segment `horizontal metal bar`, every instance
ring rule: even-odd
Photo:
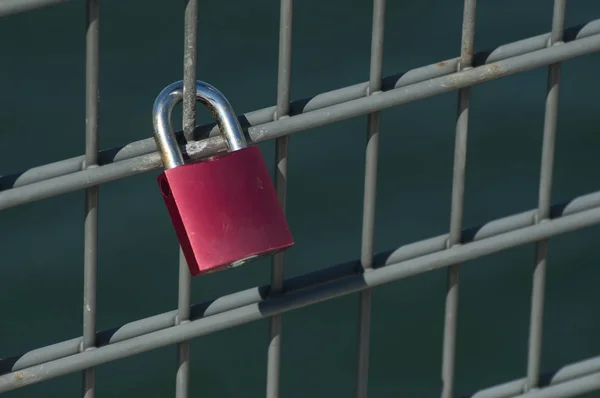
[[[2,0],[0,3],[0,17],[29,11],[69,1],[70,0]]]
[[[29,351],[21,355],[0,359],[0,375],[64,357],[77,353],[83,338],[79,337]],[[95,335],[97,346],[102,346],[122,341],[148,333],[168,328],[175,325],[176,310],[174,310],[131,322],[124,325],[99,332]],[[262,286],[248,289],[223,296],[216,299],[193,305],[191,309],[191,320],[209,316],[250,304],[258,302],[268,296],[270,286]],[[290,292],[313,286],[351,274],[358,270],[359,264],[353,262],[349,262],[285,280],[285,291]]]
[[[33,350],[15,357],[0,359],[0,375],[71,355],[77,353],[81,341],[80,337]],[[173,326],[175,322],[176,311],[170,311],[126,324],[122,326],[99,332],[96,338],[97,344],[100,346],[114,343]],[[227,295],[192,306],[192,319],[213,315],[260,301],[268,295],[269,286],[260,286]],[[482,225],[463,230],[461,244],[492,237],[496,235],[517,230],[534,224],[536,209],[490,221]],[[355,261],[333,266],[285,280],[283,291],[288,292],[304,289],[347,276],[361,269],[360,261]],[[421,256],[444,251],[449,234],[445,234],[405,245],[393,251],[396,261],[405,261]],[[554,218],[565,216],[600,207],[600,190],[552,206],[550,216]],[[375,264],[383,264],[390,251],[376,254],[374,260]]]
[[[0,176],[0,192],[34,183],[44,180],[77,172],[82,170],[83,156],[75,157],[31,168],[25,171]],[[290,116],[309,112],[364,97],[370,82],[364,82],[320,94],[313,97],[292,101],[290,108]],[[137,167],[144,167],[148,159],[142,156],[156,152],[156,145],[151,133],[148,138],[133,142],[123,146],[103,150],[99,154],[99,165],[103,166],[130,159],[134,159],[129,165],[127,175],[134,175]],[[435,78],[456,73],[459,57],[418,68],[396,75],[383,77],[383,91],[407,86]],[[483,65],[545,48],[550,32],[501,46],[492,51],[478,52],[474,57],[474,66]],[[276,107],[272,106],[240,115],[239,120],[245,130],[252,126],[257,126],[272,121]],[[600,33],[600,18],[585,24],[572,27],[565,30],[565,41],[579,40]],[[218,134],[219,130],[215,123],[197,127],[196,136],[207,134],[214,136]],[[203,140],[195,143],[200,146],[205,145],[206,155],[213,150],[222,149],[218,141],[202,144]],[[155,162],[159,158],[151,158],[150,162]],[[217,148],[209,148],[217,144]]]
[[[230,310],[147,334],[13,372],[0,376],[0,393],[24,386],[37,383],[87,368],[198,337],[229,328],[266,318],[334,298],[372,288],[429,271],[445,267],[458,262],[465,262],[486,255],[594,225],[600,223],[600,206],[595,208],[544,222],[430,254],[407,260],[399,260],[398,251],[394,251],[386,255],[380,266],[368,272],[355,274],[270,298]]]
[[[564,366],[556,370],[549,372],[540,375],[539,383],[541,387],[559,384],[588,375],[593,373],[600,372],[600,356],[596,356],[585,360],[572,363]],[[518,396],[522,393],[527,382],[527,377],[515,380],[481,390],[470,396],[470,398],[510,398]]]
[[[259,126],[249,128],[248,132],[254,141],[258,142],[344,120],[353,117],[362,116],[375,111],[381,110],[453,91],[465,87],[474,85],[523,72],[590,53],[600,51],[600,34],[575,41],[533,52],[485,65],[388,91],[375,95],[354,100],[292,117],[282,120],[263,124]],[[218,136],[224,144],[223,138]]]
[[[579,396],[592,391],[600,389],[600,372],[598,372],[560,384],[536,390],[531,390],[530,392],[519,395],[515,397],[532,398],[557,398]]]
[[[481,66],[373,95],[266,123],[248,128],[252,144],[355,117],[455,90],[467,86],[471,86],[580,56],[600,50],[600,34],[510,58],[487,65]],[[161,159],[157,151],[139,157],[38,182],[0,192],[0,210],[70,192],[156,169],[161,166]],[[185,146],[186,153],[193,159],[198,159],[226,149],[225,139],[220,135],[203,140],[189,143]]]

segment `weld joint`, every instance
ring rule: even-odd
[[[463,61],[459,60],[457,63],[456,71],[459,72],[466,71],[474,68],[473,67],[470,64],[466,63],[463,65]]]
[[[564,44],[564,41],[561,39],[554,41],[552,40],[552,36],[551,36],[547,39],[546,43],[546,47],[548,48],[561,45],[562,44]]]
[[[453,248],[462,246],[462,243],[460,242],[456,242],[458,243],[451,244],[450,237],[448,237],[445,241],[445,246],[446,250],[451,249]]]
[[[287,114],[281,115],[283,116],[278,116],[277,110],[276,109],[273,113],[273,121],[281,120],[282,119],[289,118],[289,115]]]
[[[175,325],[180,325],[188,323],[190,323],[190,321],[189,319],[185,319],[181,320],[180,319],[179,315],[176,315],[175,318]]]
[[[382,90],[380,89],[376,89],[371,91],[371,88],[369,87],[367,87],[366,92],[366,96],[368,96],[380,94],[382,93]]]
[[[84,158],[81,163],[81,170],[83,170],[97,168],[100,166],[96,163],[88,165],[87,164],[86,159]]]
[[[91,351],[97,348],[98,347],[92,346],[85,348],[83,346],[83,342],[82,340],[79,344],[78,349],[79,352],[86,352]]]
[[[540,224],[542,224],[550,221],[549,217],[542,217],[539,215],[539,211],[537,211],[534,213],[533,220],[535,225]]]

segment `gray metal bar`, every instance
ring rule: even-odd
[[[497,79],[594,52],[600,51],[600,35],[593,35],[585,38],[474,68],[383,92],[377,95],[364,97],[290,117],[250,127],[247,129],[252,144],[343,120],[430,97],[439,94]],[[73,173],[0,192],[0,210],[85,188],[91,186],[154,170],[160,166],[160,157],[156,151],[149,154],[105,165],[97,168]],[[227,149],[223,137],[219,135],[198,141],[186,144],[186,152],[193,160]]]
[[[461,243],[461,236],[464,205],[465,176],[471,88],[467,86],[458,91],[458,106],[455,136],[455,143],[449,238],[447,244],[449,248]],[[458,314],[459,283],[460,277],[460,264],[455,264],[448,268],[444,321],[444,329],[442,363],[442,390],[441,397],[450,398],[454,395],[454,380],[456,353],[456,334]],[[476,0],[465,0],[464,3],[460,61],[457,67],[458,72],[472,68],[474,47],[476,12]]]
[[[581,361],[569,364],[551,372],[541,375],[540,379],[543,386],[560,384],[572,380],[577,379],[592,373],[600,372],[600,356],[598,356]],[[527,382],[527,378],[522,378],[488,388],[477,392],[470,398],[507,398],[517,396],[522,393]]]
[[[178,278],[178,309],[174,324],[181,324],[189,322],[191,303],[191,278],[185,257],[180,246],[179,251],[179,256],[178,267],[179,271]],[[176,392],[175,396],[178,398],[184,398],[189,396],[189,373],[190,345],[190,341],[183,341],[177,345],[177,361],[178,365],[176,373]]]
[[[555,140],[557,125],[559,87],[560,73],[560,63],[549,65],[542,151],[538,204],[537,222],[542,222],[549,217],[551,198],[552,176],[555,148]],[[543,319],[547,261],[547,246],[548,242],[544,240],[536,243],[535,265],[533,271],[533,279],[528,349],[527,376],[527,389],[537,388],[539,381],[539,376],[542,348]],[[566,0],[555,0],[554,5],[551,37],[548,42],[548,46],[552,46],[556,43],[562,42],[562,34],[564,29]]]
[[[31,168],[21,172],[0,176],[0,191],[18,187],[80,171],[84,156],[79,156]],[[304,113],[364,97],[368,86],[368,82],[364,82],[316,95],[312,97],[293,101],[291,105],[291,116]],[[388,76],[383,79],[385,90],[403,87],[456,72],[459,57],[417,68],[398,75]],[[485,51],[474,55],[475,65],[487,64],[519,55],[545,48],[551,33],[548,33],[500,46],[490,52]],[[156,146],[153,138],[146,138],[120,147],[105,149],[99,153],[99,164],[104,165],[131,159],[156,152]],[[579,40],[600,33],[600,19],[590,21],[586,24],[572,27],[565,31],[565,36],[572,40]],[[273,120],[273,115],[276,110],[275,106],[265,108],[239,115],[242,122],[256,127]],[[217,135],[219,130],[215,123],[197,127],[198,131],[210,131],[210,135]]]
[[[196,91],[197,69],[197,41],[198,31],[197,27],[198,21],[198,4],[197,0],[186,0],[184,15],[184,50],[183,89],[183,118],[182,123],[183,133],[186,139],[191,141],[194,137],[194,132],[196,120]]]
[[[178,308],[174,323],[177,325],[189,322],[191,303],[191,278],[185,257],[180,246],[179,251],[178,272]],[[189,396],[189,372],[190,350],[190,341],[183,341],[177,345],[177,357],[176,386],[176,392],[175,396],[178,398],[185,398]]]
[[[187,140],[192,140],[196,121],[197,40],[198,0],[186,0],[184,15],[184,33],[183,110],[182,126],[184,135]],[[178,302],[177,316],[174,324],[181,324],[189,322],[191,307],[191,277],[188,266],[181,247],[179,247]],[[188,398],[189,392],[190,341],[183,341],[177,345],[177,361],[178,365],[176,373],[176,398]]]
[[[293,0],[281,0],[280,5],[279,55],[278,62],[278,74],[276,110],[273,119],[278,120],[288,116],[290,108],[290,95],[292,47]],[[270,319],[269,338],[267,358],[267,369],[266,394],[267,398],[275,398],[279,397],[280,386],[282,322],[281,315],[275,315]],[[278,198],[284,211],[286,211],[287,178],[288,164],[288,150],[289,136],[285,136],[276,138],[275,169],[275,186]],[[271,293],[276,296],[282,292],[284,277],[284,252],[275,254],[272,258],[271,275]]]
[[[70,0],[2,0],[0,3],[0,17],[6,16],[19,13],[30,11],[37,9],[66,2]]]
[[[77,353],[82,340],[80,337],[32,350],[19,356],[0,359],[0,374],[6,371],[16,371]],[[109,345],[148,333],[174,326],[177,310],[164,313],[131,322],[120,327],[99,332],[96,337],[98,345]],[[260,286],[223,296],[211,301],[192,306],[191,319],[210,316],[258,302],[266,296],[270,286]],[[537,210],[533,209],[521,213],[494,220],[482,225],[463,230],[462,243],[477,241],[524,228],[535,224],[534,219]],[[287,293],[315,286],[353,274],[360,269],[360,262],[356,261],[333,266],[285,280],[283,290]],[[393,251],[394,261],[406,261],[422,256],[441,252],[446,249],[448,234],[438,236],[404,245]],[[556,218],[574,214],[600,207],[600,190],[553,206],[550,213],[552,218]],[[380,265],[384,263],[390,251],[375,255],[375,263]]]
[[[279,43],[278,74],[277,96],[275,120],[279,119],[288,115],[290,111],[290,90],[292,51],[292,37],[293,15],[293,0],[281,0],[280,7],[280,20]]]
[[[0,359],[0,375],[11,371],[15,371],[57,359],[77,353],[82,340],[80,337],[32,350],[19,356]],[[177,310],[159,314],[146,318],[130,322],[122,326],[99,332],[96,337],[99,346],[112,344],[148,333],[174,326],[176,322]],[[242,306],[257,302],[266,297],[270,286],[260,286],[247,289],[223,296],[216,299],[191,306],[191,319],[198,319],[216,314]],[[355,270],[354,263],[346,263],[292,278],[285,281],[285,291],[289,292],[325,282],[345,276]]]
[[[208,317],[203,318],[88,351],[0,376],[0,393],[20,387],[37,383],[86,368],[195,338],[232,327],[255,321],[334,298],[382,285],[387,283],[483,256],[594,225],[600,223],[600,207],[523,228],[460,246],[405,261],[399,261],[393,252],[382,261],[383,265],[369,272],[359,273],[293,292],[274,297]]]
[[[380,112],[376,111],[367,115],[367,132],[365,154],[365,165],[363,211],[361,246],[361,267],[368,272],[372,267],[374,254],[373,249],[376,206],[377,172],[379,148],[379,138]],[[366,398],[368,390],[368,375],[370,348],[370,337],[372,294],[370,288],[360,292],[359,303],[358,337],[357,352],[357,365],[356,398]],[[369,84],[367,90],[367,95],[377,95],[382,89],[382,78],[386,0],[373,0],[372,30]]]
[[[86,189],[85,194],[84,249],[84,275],[83,298],[83,336],[81,348],[82,351],[93,349],[95,345],[96,333],[97,266],[98,252],[98,211],[99,187],[95,185]],[[86,37],[86,141],[84,169],[97,167],[98,157],[98,116],[99,76],[99,0],[87,0],[86,5],[86,24],[87,28]],[[82,389],[84,398],[95,398],[95,368],[90,368],[83,371]]]
[[[595,390],[600,389],[600,371],[589,375],[560,384],[545,388],[518,395],[515,397],[534,398],[557,398],[579,396]]]

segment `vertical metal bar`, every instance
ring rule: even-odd
[[[97,259],[98,239],[98,208],[99,186],[93,186],[85,190],[84,252],[84,281],[83,304],[83,337],[81,347],[82,351],[91,349],[95,346],[96,324]],[[99,85],[99,0],[88,0],[86,6],[86,136],[84,168],[97,167],[98,155],[98,107]],[[95,398],[95,368],[88,368],[83,373],[83,398]]]
[[[182,124],[184,136],[188,141],[193,138],[196,119],[196,98],[195,94],[196,88],[197,64],[197,29],[198,7],[197,0],[186,0],[184,16],[184,62],[183,79],[184,83],[183,92],[183,116]],[[189,322],[191,307],[191,276],[181,247],[179,253],[178,303],[178,310],[176,320],[176,324]],[[177,349],[177,356],[178,366],[176,374],[176,398],[188,398],[189,392],[190,341],[185,341],[178,344]]]
[[[281,0],[280,7],[280,22],[279,45],[277,100],[275,119],[285,118],[289,114],[291,67],[293,8],[293,0]],[[267,371],[266,394],[267,398],[278,398],[280,389],[280,372],[281,366],[280,362],[282,321],[281,315],[274,315],[270,320]],[[288,147],[289,137],[285,136],[276,139],[276,147],[275,162],[276,166],[275,187],[280,202],[285,212],[286,206],[287,176],[288,158]],[[271,283],[271,293],[280,294],[283,285],[284,271],[284,253],[277,253],[272,258]]]
[[[380,112],[372,112],[367,119],[367,133],[365,155],[365,170],[361,251],[361,264],[366,273],[372,268],[375,216],[376,208],[377,168],[378,163],[379,143]],[[360,292],[360,302],[358,336],[358,347],[356,397],[361,398],[366,398],[368,389],[368,374],[370,343],[371,309],[372,296],[371,289]],[[372,95],[381,90],[384,38],[386,0],[373,0],[371,56],[370,61],[370,76],[368,90],[368,95]]]
[[[542,156],[541,162],[538,209],[536,222],[540,222],[548,218],[550,209],[553,164],[554,158],[558,108],[560,72],[560,63],[549,65],[544,125]],[[536,388],[539,382],[542,340],[543,319],[547,258],[547,239],[536,243],[536,261],[533,272],[533,283],[531,301],[531,308],[527,376],[527,389]],[[556,43],[562,41],[565,19],[566,0],[555,0],[553,13],[552,30],[548,46],[552,46]]]
[[[183,132],[187,140],[192,140],[196,121],[196,101],[195,96],[197,73],[197,44],[198,4],[197,0],[186,0],[184,30],[184,75],[183,79],[184,83],[183,92],[183,120],[182,122]]]
[[[470,104],[470,87],[466,87],[458,91],[458,105],[456,129],[451,209],[450,222],[450,230],[447,244],[448,248],[460,243],[464,205],[465,171],[466,163],[468,128]],[[446,297],[442,365],[442,380],[443,384],[442,397],[449,398],[453,396],[455,367],[456,337],[459,287],[459,277],[460,267],[458,263],[448,269],[447,293]],[[470,68],[472,64],[474,43],[476,12],[476,0],[465,0],[464,4],[461,49],[461,54],[458,66],[459,71]]]
[[[185,258],[180,247],[179,254],[178,310],[176,318],[176,324],[189,323],[191,300],[191,279]],[[176,374],[176,398],[187,398],[189,395],[189,359],[190,345],[189,341],[183,341],[177,345],[177,360],[178,366]]]

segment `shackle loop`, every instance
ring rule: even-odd
[[[160,92],[154,101],[153,113],[154,138],[162,158],[163,164],[165,169],[173,168],[184,164],[183,157],[178,145],[172,128],[171,117],[174,107],[183,100],[183,80],[169,84]],[[196,81],[196,100],[203,104],[215,117],[218,126],[226,141],[229,151],[236,151],[247,147],[247,143],[237,116],[229,102],[221,92],[207,82]]]

